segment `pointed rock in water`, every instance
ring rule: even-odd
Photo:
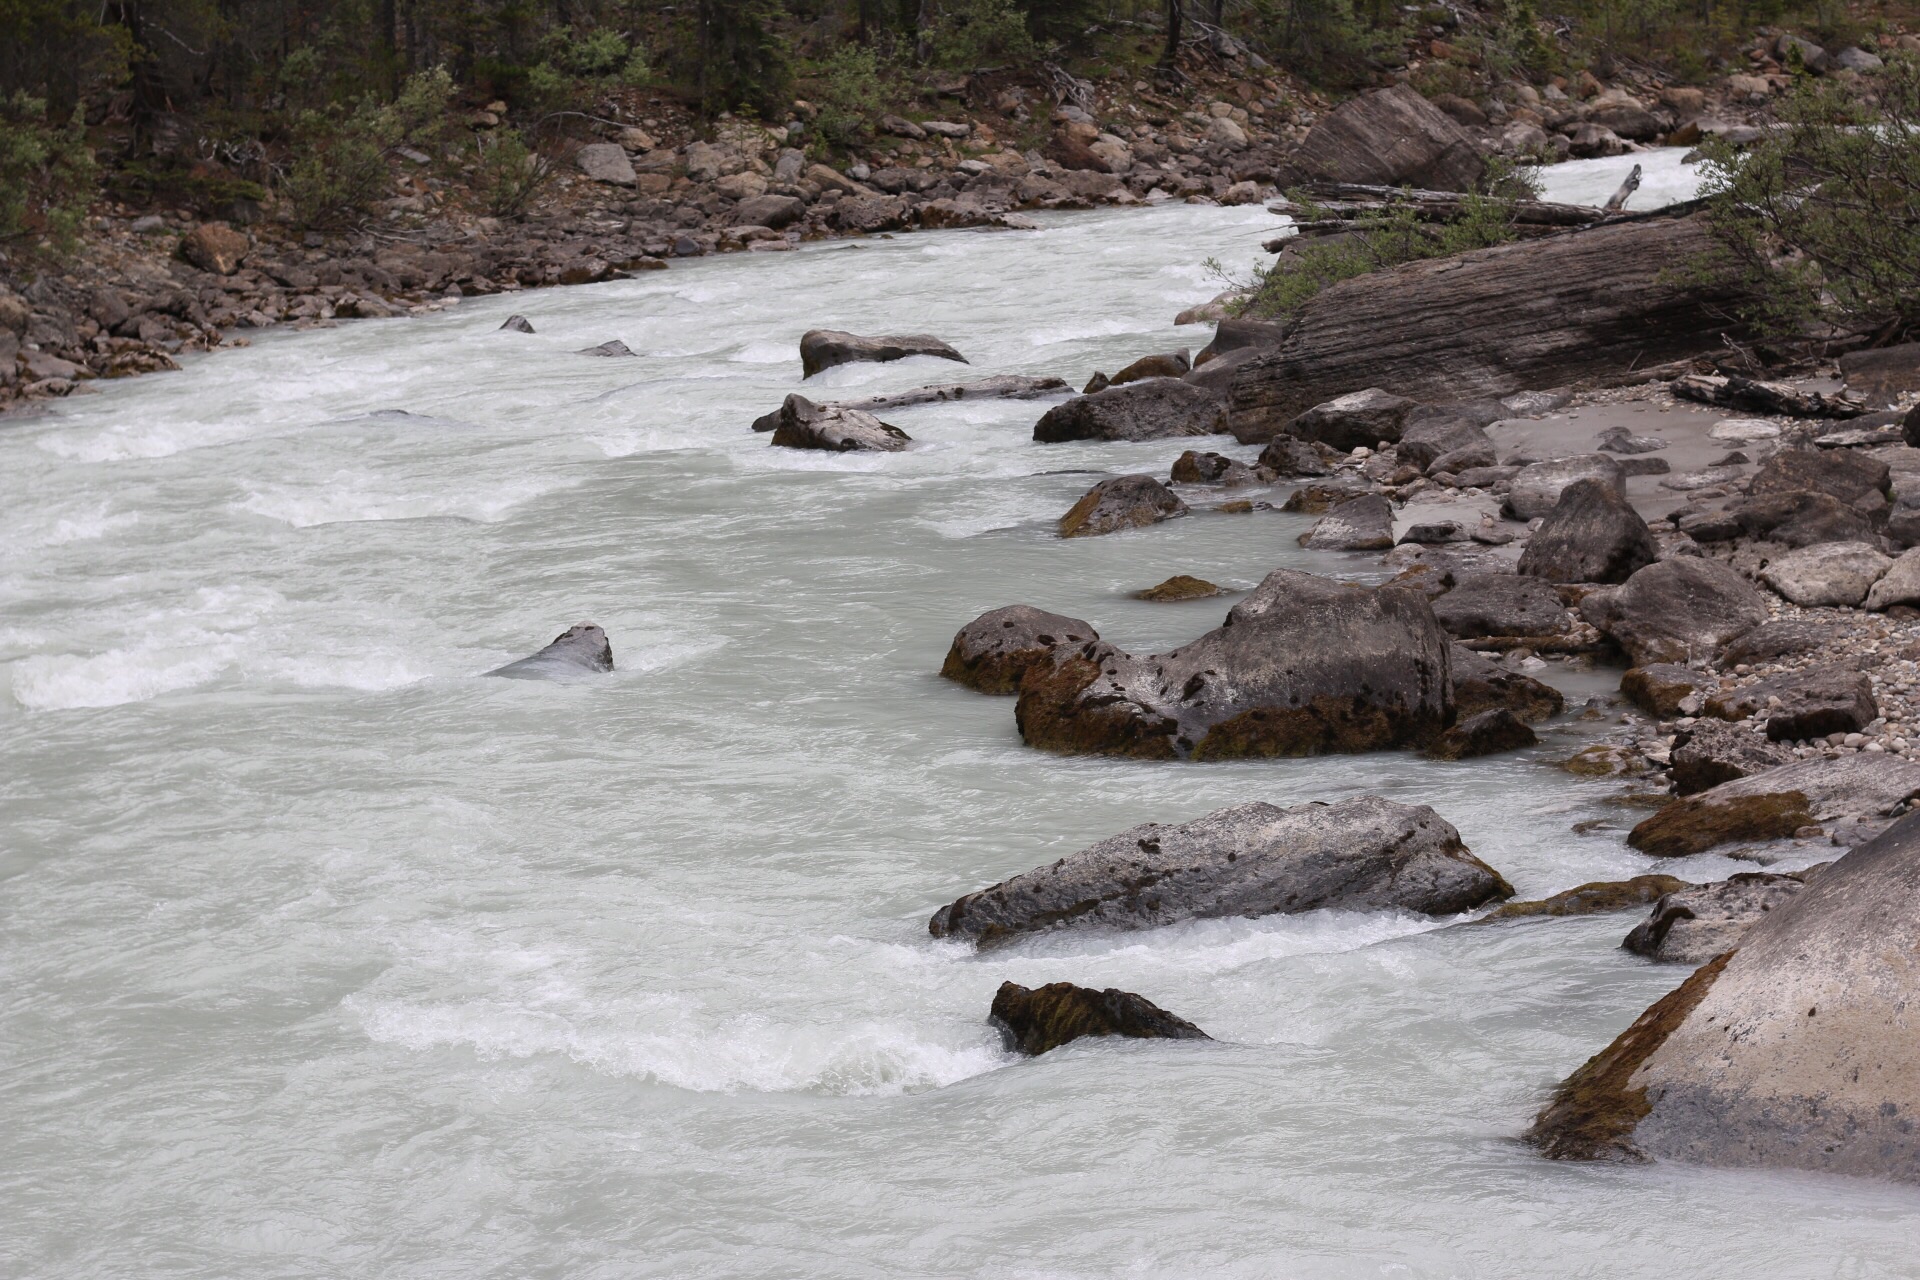
[[[916,356],[929,356],[967,364],[967,359],[950,345],[931,335],[920,334],[866,337],[843,331],[813,330],[804,334],[800,341],[800,353],[803,365],[803,377],[810,377],[829,368],[848,363],[863,362],[890,362]]]
[[[1674,1160],[1721,1166],[1799,1169],[1920,1183],[1920,1079],[1912,1026],[1920,995],[1913,956],[1920,953],[1920,815],[1910,815],[1884,833],[1839,859],[1747,931],[1736,949],[1708,962],[1560,1085],[1526,1136],[1545,1156],[1564,1159]]]
[[[897,452],[905,450],[912,441],[907,433],[863,411],[835,405],[818,405],[796,394],[789,394],[778,412],[755,421],[754,431],[772,430],[771,446],[834,452],[865,451]]]
[[[990,1020],[1000,1027],[1010,1049],[1034,1057],[1083,1037],[1123,1037],[1148,1039],[1211,1040],[1200,1028],[1166,1011],[1141,996],[1113,988],[1095,990],[1060,981],[1033,990],[1005,981],[997,992],[991,1007]]]
[[[1058,530],[1062,538],[1096,536],[1144,526],[1187,515],[1190,510],[1183,501],[1152,476],[1128,475],[1102,481],[1089,490],[1059,521]]]
[[[1190,575],[1180,574],[1169,578],[1154,586],[1132,593],[1135,599],[1154,602],[1177,602],[1211,597],[1223,594],[1222,588],[1210,582]]]
[[[1480,924],[1521,918],[1581,916],[1622,911],[1654,902],[1666,895],[1694,887],[1691,883],[1669,875],[1648,874],[1621,881],[1590,882],[1543,899],[1504,903],[1474,923]]]
[[[581,623],[572,627],[536,653],[486,673],[491,676],[521,679],[562,679],[583,674],[611,672],[614,668],[610,641],[602,628],[592,623]]]
[[[532,324],[524,315],[514,314],[507,318],[500,326],[500,331],[510,331],[528,334],[533,334],[535,330]]]
[[[1215,452],[1187,450],[1171,465],[1170,480],[1174,483],[1214,485],[1236,487],[1259,483],[1260,477],[1244,463]]]
[[[1649,917],[1635,927],[1622,942],[1622,948],[1661,963],[1701,964],[1739,945],[1742,936],[1765,916],[1799,892],[1819,867],[1792,873],[1739,873],[1724,881],[1687,887],[1664,896],[1656,903]]]
[[[1176,352],[1155,354],[1142,357],[1125,366],[1108,380],[1109,386],[1118,386],[1152,377],[1181,378],[1193,368],[1188,350],[1182,349]]]
[[[1452,719],[1448,642],[1422,593],[1392,585],[1370,588],[1279,568],[1230,611],[1224,625],[1169,653],[1136,657],[1104,642],[1057,649],[1047,662],[1028,671],[1015,719],[1028,745],[1063,753],[1205,759],[1357,752],[1426,744]]]
[[[1019,604],[991,610],[966,625],[956,634],[940,673],[943,677],[988,694],[1015,694],[1028,667],[1046,660],[1059,645],[1080,645],[1099,638],[1096,630],[1085,621],[1047,612],[1029,605]]]
[[[637,354],[619,340],[610,340],[596,346],[582,349],[575,353],[589,356],[602,357],[633,357]]]
[[[993,946],[1026,934],[1063,930],[1142,930],[1196,919],[1243,918],[1318,910],[1405,910],[1431,915],[1455,914],[1512,894],[1511,885],[1464,847],[1457,830],[1430,808],[1364,795],[1329,805],[1313,803],[1284,808],[1260,802],[1224,809],[1180,825],[1145,823],[1067,857],[954,901],[929,920],[929,933]]]

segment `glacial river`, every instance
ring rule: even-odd
[[[1631,915],[1474,929],[1408,915],[1316,914],[1034,942],[984,956],[927,938],[926,917],[949,899],[1145,820],[1177,821],[1255,798],[1284,804],[1373,792],[1434,806],[1527,897],[1650,869],[1622,840],[1640,812],[1607,803],[1622,788],[1551,769],[1594,725],[1554,727],[1537,751],[1454,765],[1399,755],[1198,765],[1050,758],[1020,745],[1010,703],[936,678],[953,631],[985,608],[1022,600],[1088,619],[1126,648],[1169,647],[1217,624],[1229,601],[1141,604],[1126,593],[1184,571],[1243,589],[1277,565],[1377,576],[1376,558],[1301,552],[1306,516],[1208,513],[1127,535],[1062,543],[1050,525],[1103,470],[1166,471],[1180,443],[1034,445],[1035,403],[939,405],[887,414],[919,442],[903,455],[835,457],[773,449],[747,425],[800,386],[796,339],[808,327],[937,332],[973,360],[842,367],[807,384],[822,398],[1002,372],[1087,376],[1209,334],[1170,319],[1214,290],[1200,262],[1252,263],[1276,220],[1261,209],[1182,206],[1045,217],[1042,232],[926,234],[682,263],[632,281],[470,301],[431,316],[281,333],[0,426],[0,1272],[25,1277],[605,1277],[1848,1277],[1920,1275],[1920,1199],[1909,1189],[1807,1176],[1545,1163],[1515,1140],[1552,1086],[1684,975],[1620,951]],[[1201,1025],[1216,1043],[1085,1042],[1031,1061],[1005,1054],[984,1015],[1002,980],[1123,986]],[[478,678],[584,619],[608,629],[619,670],[569,685]],[[1550,194],[1604,199],[1622,162],[1553,170]],[[1685,171],[1662,154],[1635,204],[1686,191]],[[1667,868],[1697,879],[1742,868],[1707,856]],[[1601,673],[1558,679],[1579,698],[1609,687]],[[640,359],[571,354],[617,337]],[[518,310],[538,333],[496,332]]]

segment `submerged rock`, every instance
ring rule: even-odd
[[[1692,886],[1661,897],[1649,917],[1628,934],[1622,944],[1624,949],[1659,962],[1699,965],[1737,946],[1750,927],[1805,887],[1807,873],[1739,873],[1721,882]]]
[[[1311,550],[1386,550],[1394,545],[1392,508],[1385,498],[1375,494],[1365,494],[1345,501],[1334,507],[1307,532],[1298,538],[1300,545]]]
[[[1135,599],[1156,602],[1176,602],[1213,597],[1224,593],[1222,588],[1210,582],[1190,575],[1180,574],[1169,578],[1154,586],[1133,593]]]
[[[562,679],[583,674],[611,672],[614,666],[610,642],[603,628],[591,623],[575,624],[536,653],[485,673],[490,676],[520,679]]]
[[[1634,827],[1627,838],[1629,846],[1655,857],[1685,856],[1737,842],[1786,839],[1807,826],[1826,825],[1864,839],[1920,794],[1920,765],[1890,754],[1862,753],[1833,759],[1812,758],[1752,774],[1672,802]]]
[[[633,351],[623,342],[616,339],[601,343],[595,346],[578,350],[576,354],[596,357],[613,358],[634,357],[638,354]]]
[[[1498,708],[1480,712],[1460,720],[1436,739],[1424,752],[1430,758],[1449,761],[1478,757],[1538,745],[1537,735],[1509,709]]]
[[[928,923],[932,936],[964,938],[986,946],[1027,934],[1059,930],[1140,930],[1196,919],[1241,918],[1324,909],[1413,911],[1431,915],[1455,914],[1511,894],[1511,886],[1465,847],[1455,829],[1430,808],[1365,795],[1333,804],[1306,804],[1285,808],[1259,802],[1221,810],[1182,825],[1142,824],[1070,856],[959,899],[938,911]]]
[[[1033,439],[1046,444],[1090,439],[1133,441],[1216,434],[1224,431],[1224,405],[1220,398],[1206,389],[1174,378],[1150,378],[1075,398],[1049,409],[1034,426]]]
[[[966,363],[965,357],[947,343],[930,335],[920,334],[866,337],[843,331],[813,330],[802,335],[800,346],[804,377],[810,377],[829,368],[856,362],[889,362],[916,356],[927,356]]]
[[[1590,882],[1543,899],[1504,903],[1475,923],[1485,923],[1519,918],[1581,916],[1622,911],[1651,903],[1666,895],[1693,887],[1689,882],[1668,875],[1648,874],[1621,881]]]
[[[1170,653],[1135,657],[1103,642],[1057,651],[1048,665],[1028,673],[1015,714],[1023,737],[1032,746],[1065,753],[1196,759],[1307,755],[1425,745],[1452,720],[1448,668],[1450,645],[1420,593],[1395,586],[1367,588],[1280,568],[1231,610],[1223,626]]]
[[[991,610],[962,627],[956,634],[940,672],[943,677],[988,694],[1015,694],[1028,667],[1045,660],[1060,645],[1077,645],[1098,639],[1098,633],[1089,623],[1019,603]]]
[[[1009,1049],[1034,1057],[1080,1038],[1115,1036],[1148,1039],[1208,1040],[1209,1036],[1193,1024],[1170,1013],[1138,995],[1113,988],[1095,990],[1060,981],[1032,990],[1009,981],[1000,986],[991,1005],[990,1019],[1001,1028]]]
[[[1913,1018],[1920,990],[1912,957],[1920,952],[1920,816],[1911,816],[1833,864],[1745,933],[1737,949],[1708,962],[1560,1085],[1527,1136],[1549,1157],[1576,1159],[1671,1159],[1712,1165],[1791,1168],[1920,1182],[1920,1072],[1915,1069]]]
[[[898,452],[913,442],[907,433],[863,411],[836,405],[818,405],[797,394],[788,394],[772,427],[771,446],[835,452],[864,451]],[[755,430],[761,429],[761,423],[755,423]]]
[[[839,407],[869,411],[926,404],[988,399],[1035,399],[1070,390],[1064,380],[1048,376],[1001,375],[962,383],[933,384],[905,391],[877,394],[853,400],[836,402]]]
[[[1062,538],[1094,536],[1140,527],[1187,515],[1190,509],[1179,497],[1153,477],[1145,475],[1128,475],[1103,480],[1095,485],[1059,520],[1058,531]]]
[[[524,315],[515,314],[508,317],[499,327],[500,331],[509,331],[530,334],[535,332],[533,325]]]

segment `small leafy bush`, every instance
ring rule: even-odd
[[[472,187],[487,212],[496,217],[513,217],[524,212],[532,200],[552,179],[556,168],[550,156],[530,148],[518,130],[500,128],[489,135],[476,136]]]
[[[1040,53],[1028,28],[1026,15],[1010,0],[951,0],[944,4],[928,35],[930,59],[935,65],[960,70],[972,70],[992,65],[1028,63]]]
[[[58,253],[72,250],[94,191],[97,170],[92,153],[85,144],[83,112],[76,109],[68,124],[54,124],[47,119],[45,102],[21,92],[0,100],[0,245],[44,237]]]
[[[878,118],[901,94],[898,73],[870,47],[849,44],[840,46],[820,65],[815,102],[818,109],[813,128],[819,139],[831,146],[847,147],[869,137]]]

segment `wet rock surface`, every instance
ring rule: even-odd
[[[1739,873],[1724,881],[1685,888],[1661,897],[1648,917],[1628,934],[1621,945],[1627,950],[1661,963],[1701,964],[1737,946],[1750,927],[1805,887],[1809,873],[1755,873]]]
[[[1624,881],[1590,882],[1542,899],[1503,903],[1474,923],[1485,923],[1524,918],[1582,916],[1628,910],[1654,902],[1664,896],[1693,887],[1690,883],[1673,876],[1656,873],[1638,876]]]
[[[603,629],[593,623],[581,623],[573,626],[536,653],[487,672],[488,676],[536,680],[561,680],[586,675],[610,672],[615,668],[610,641]]]
[[[1772,741],[1793,741],[1861,731],[1880,715],[1870,679],[1861,672],[1836,668],[1814,668],[1767,678],[1706,699],[1705,709],[1709,715],[1732,722],[1756,717],[1764,723],[1766,735]]]
[[[1459,720],[1425,749],[1424,754],[1433,759],[1453,761],[1500,753],[1538,745],[1538,736],[1512,711],[1504,707],[1482,711]]]
[[[925,356],[966,363],[965,357],[947,343],[931,335],[921,334],[867,337],[836,330],[811,330],[801,337],[800,348],[804,377],[811,377],[829,368],[856,362],[890,362],[917,356]]]
[[[1387,500],[1373,493],[1346,500],[1331,508],[1325,516],[1299,538],[1300,545],[1310,550],[1384,550],[1393,547],[1393,512]]]
[[[1676,733],[1670,753],[1670,774],[1675,794],[1685,796],[1792,762],[1792,753],[1746,727],[1704,717]]]
[[[1223,404],[1212,392],[1177,379],[1152,378],[1074,398],[1047,411],[1034,427],[1033,438],[1045,444],[1081,440],[1146,440],[1217,434],[1225,430]]]
[[[1522,553],[1517,566],[1518,574],[1554,583],[1623,583],[1639,570],[1659,560],[1658,549],[1646,523],[1621,494],[1619,487],[1602,479],[1579,479],[1565,486]],[[1525,470],[1514,481],[1516,491],[1526,474]]]
[[[1029,667],[1046,659],[1059,645],[1076,645],[1099,639],[1097,631],[1089,623],[1019,603],[991,610],[966,625],[956,634],[940,672],[941,676],[987,694],[1014,694]]]
[[[1655,857],[1685,856],[1737,843],[1785,840],[1806,827],[1824,827],[1848,844],[1865,841],[1899,814],[1920,791],[1920,764],[1888,754],[1860,754],[1841,757],[1806,759],[1742,777],[1675,801],[1633,827],[1627,844]]]
[[[835,405],[818,405],[797,394],[789,394],[772,423],[771,446],[832,452],[900,452],[913,443],[907,433],[866,412]]]
[[[1170,1013],[1141,996],[1113,988],[1096,990],[1065,982],[1051,983],[1034,990],[1004,981],[991,1004],[990,1020],[1001,1029],[1008,1048],[1028,1056],[1037,1056],[1081,1038],[1120,1037],[1142,1039],[1211,1040],[1199,1027]]]
[[[1189,507],[1176,495],[1152,476],[1130,475],[1103,480],[1091,488],[1058,522],[1059,537],[1067,538],[1095,536],[1146,526],[1189,514]]]

